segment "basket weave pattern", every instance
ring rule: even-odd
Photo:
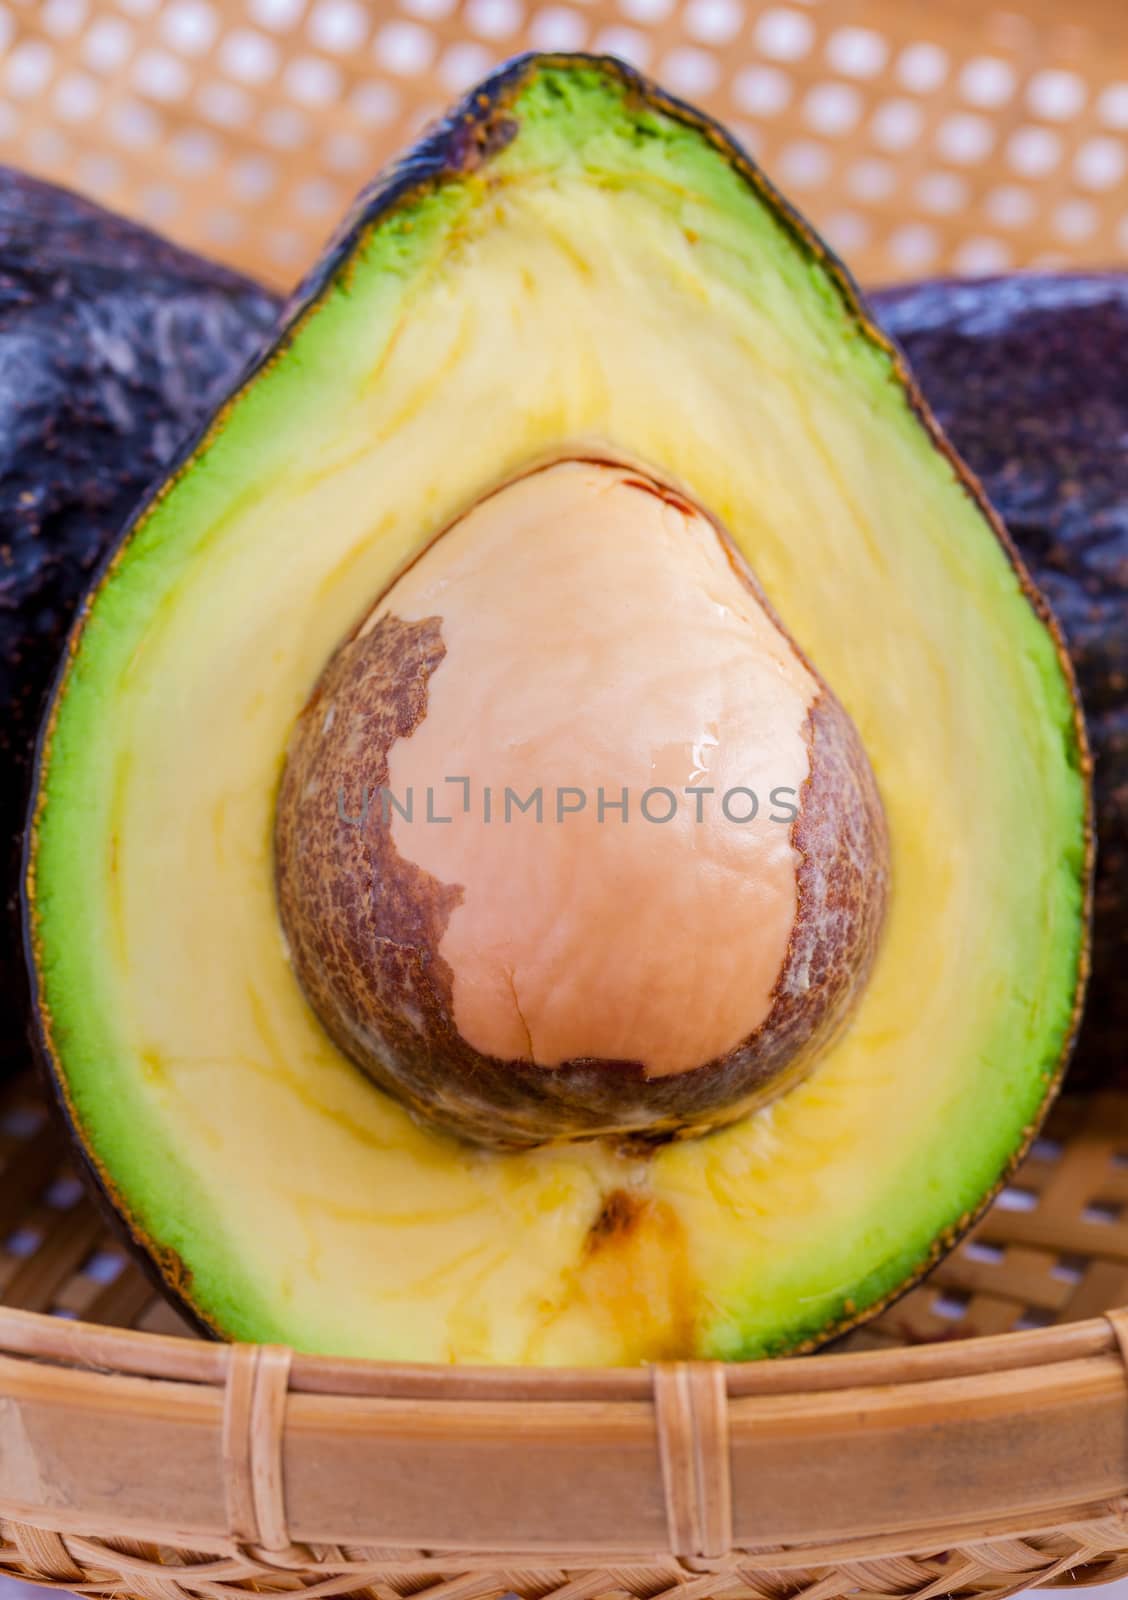
[[[1003,1596],[1034,1584],[1100,1583],[1128,1574],[1128,1313],[1128,1184],[1128,1097],[1063,1101],[1016,1178],[965,1243],[876,1321],[818,1357],[745,1367],[698,1364],[593,1373],[450,1371],[317,1359],[279,1349],[202,1344],[157,1295],[87,1200],[34,1087],[24,1079],[0,1091],[0,1571],[92,1595],[211,1600],[270,1592],[434,1599],[678,1600],[922,1600]],[[867,281],[1037,265],[1106,266],[1128,256],[1128,33],[1121,0],[1017,0],[645,0],[0,0],[0,158],[68,184],[279,286],[293,283],[358,185],[471,81],[520,48],[593,49],[619,53],[726,120]]]
[[[21,1524],[0,1522],[0,1565],[66,1591],[141,1595],[148,1600],[213,1600],[297,1590],[290,1568],[302,1573],[301,1594],[311,1597],[363,1593],[382,1600],[425,1594],[432,1600],[492,1600],[515,1595],[530,1600],[833,1600],[844,1595],[910,1600],[1007,1596],[1033,1586],[1070,1587],[1107,1583],[1128,1574],[1128,1556],[1107,1553],[1128,1544],[1128,1506],[1110,1506],[1106,1516],[1067,1525],[1048,1534],[975,1543],[926,1556],[860,1559],[815,1567],[773,1567],[744,1554],[714,1564],[706,1571],[675,1558],[640,1566],[609,1566],[570,1571],[566,1563],[535,1568],[510,1565],[504,1556],[492,1558],[484,1572],[475,1558],[395,1562],[380,1550],[291,1549],[289,1562],[276,1553],[247,1548],[206,1560],[184,1552],[122,1539],[106,1541],[52,1534]]]

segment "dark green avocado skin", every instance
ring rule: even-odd
[[[18,861],[33,746],[42,705],[79,600],[139,499],[154,485],[269,335],[279,308],[267,292],[82,199],[9,169],[0,168],[0,840],[3,844],[4,900],[0,922],[0,1073],[30,1059],[25,1035],[26,983],[17,911]]]
[[[1095,756],[1097,850],[1091,978],[1085,1015],[1070,1076],[1071,1085],[1128,1086],[1128,275],[1019,275],[969,282],[939,281],[878,292],[869,298],[881,327],[904,348],[925,397],[956,449],[978,477],[1063,628],[1079,681]]]

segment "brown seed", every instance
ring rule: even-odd
[[[775,619],[723,531],[680,491],[614,462],[560,461],[509,484],[472,508],[397,581],[326,668],[294,732],[277,808],[276,849],[279,902],[296,970],[328,1033],[368,1074],[431,1122],[487,1144],[515,1145],[602,1134],[698,1132],[730,1120],[799,1079],[846,1017],[866,978],[880,932],[888,875],[885,818],[854,724]]]

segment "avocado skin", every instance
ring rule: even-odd
[[[26,1063],[26,984],[17,909],[18,859],[36,727],[66,633],[93,575],[143,492],[164,476],[173,457],[265,339],[278,313],[275,299],[252,283],[62,189],[0,167],[0,616],[0,838],[5,841],[3,914],[0,918],[0,1073]]]
[[[1071,1086],[1128,1084],[1128,767],[1128,382],[1123,365],[1128,344],[1128,275],[1018,275],[968,282],[943,280],[879,292],[870,299],[882,327],[904,348],[933,412],[962,456],[980,480],[1064,630],[1081,688],[1094,749],[1098,846],[1091,975],[1086,1011],[1070,1076]]]

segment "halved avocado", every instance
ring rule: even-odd
[[[80,1144],[131,1234],[202,1323],[217,1332],[332,1352],[436,1361],[618,1363],[674,1356],[751,1357],[811,1347],[901,1292],[968,1224],[1025,1150],[1062,1070],[1080,1009],[1090,868],[1088,757],[1070,672],[1056,629],[981,494],[942,438],[843,270],[721,130],[613,60],[528,56],[488,81],[358,205],[276,345],[130,530],[85,607],[43,731],[26,877],[28,931],[46,1057]],[[293,732],[341,642],[361,638],[376,601],[443,529],[545,460],[588,458],[635,464],[717,520],[793,644],[816,668],[860,738],[888,826],[889,897],[878,951],[852,1011],[801,1082],[718,1132],[659,1144],[605,1138],[502,1152],[421,1125],[329,1040],[292,966],[274,889],[276,801]],[[441,681],[438,645],[410,671]]]

